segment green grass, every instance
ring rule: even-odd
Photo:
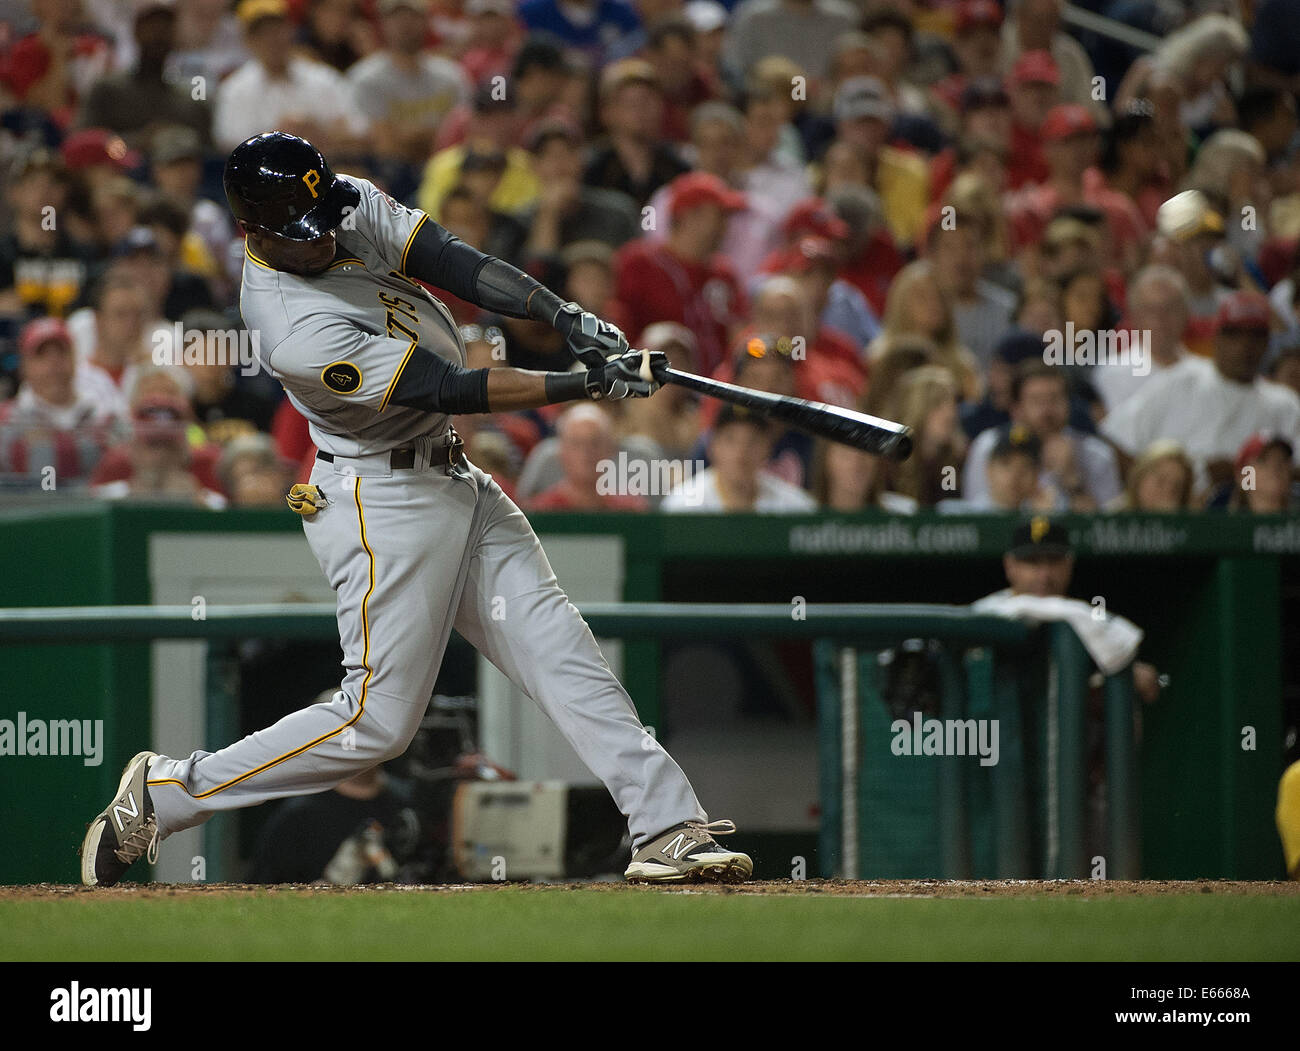
[[[0,901],[0,960],[509,960],[554,959],[1023,960],[1300,960],[1300,912],[1294,899],[1264,896],[1176,894],[1141,897],[1069,898],[1015,897],[942,899],[641,893],[624,890],[547,890],[503,888],[489,892],[356,894],[262,893],[229,896],[196,894],[140,899],[79,895],[58,899]]]

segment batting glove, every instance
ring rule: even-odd
[[[667,366],[668,361],[665,353],[660,351],[631,350],[589,370],[586,375],[586,389],[588,397],[594,400],[614,400],[649,397],[663,384],[654,377],[654,368]]]
[[[560,308],[552,325],[564,335],[569,349],[577,359],[590,368],[600,368],[610,356],[621,356],[628,351],[629,345],[625,335],[618,327],[585,310],[575,302],[569,302]]]

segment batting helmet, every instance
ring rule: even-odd
[[[230,208],[236,218],[250,225],[293,241],[310,241],[336,229],[359,203],[361,194],[353,185],[337,177],[319,150],[302,138],[282,132],[267,132],[248,139],[232,150],[225,166],[223,184]]]

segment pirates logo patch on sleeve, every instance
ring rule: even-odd
[[[322,371],[321,376],[323,384],[331,391],[337,394],[348,394],[356,392],[360,388],[362,381],[361,371],[349,361],[339,361],[326,366]]]

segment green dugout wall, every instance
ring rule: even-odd
[[[1272,815],[1282,758],[1283,696],[1300,681],[1291,638],[1284,638],[1300,576],[1300,520],[1268,516],[1136,516],[1066,517],[1078,553],[1072,595],[1105,603],[1147,630],[1142,654],[1172,677],[1162,702],[1146,711],[1141,755],[1143,874],[1151,878],[1277,878],[1282,866]],[[1015,522],[998,517],[914,516],[646,516],[553,514],[534,516],[540,535],[620,537],[625,554],[624,601],[845,602],[968,602],[1004,586],[1000,559]],[[152,675],[149,645],[16,645],[3,648],[4,679],[0,718],[103,719],[103,762],[94,767],[70,757],[0,755],[0,834],[21,847],[0,859],[0,883],[73,882],[82,825],[114,789],[121,762],[151,738]],[[300,537],[300,521],[289,512],[199,510],[71,503],[66,510],[0,513],[0,536],[9,555],[0,582],[0,607],[148,604],[153,601],[149,554],[155,534],[206,533]],[[665,728],[658,696],[659,643],[627,640],[624,652],[625,678],[646,722]]]

